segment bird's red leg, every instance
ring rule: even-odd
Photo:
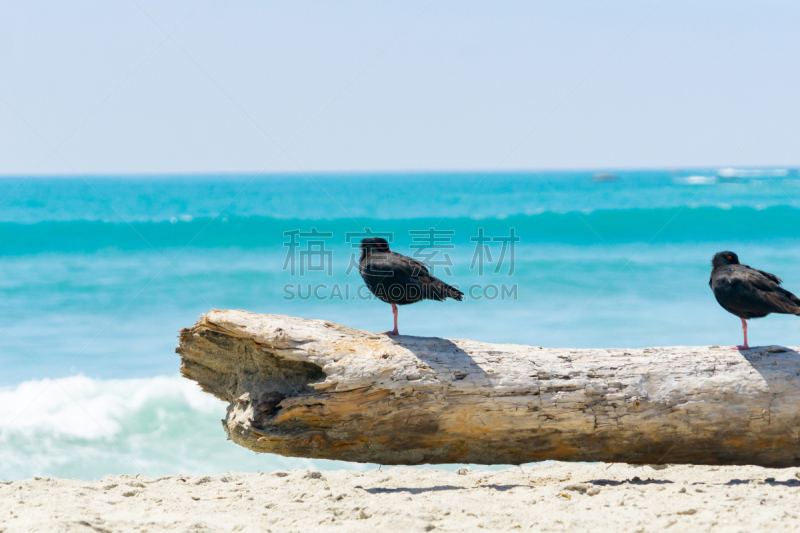
[[[393,331],[390,331],[382,332],[382,334],[391,335],[399,335],[397,322],[398,318],[398,309],[396,305],[397,304],[391,303],[392,307],[394,322],[394,327]]]
[[[747,325],[746,320],[742,318],[741,320],[742,322],[742,326],[744,337],[744,345],[742,346],[736,346],[735,349],[739,349],[739,350],[743,349],[745,350],[749,349],[747,338]]]
[[[743,348],[745,349],[749,349],[747,338],[747,324],[745,319],[742,319],[742,325],[744,336],[744,344]]]

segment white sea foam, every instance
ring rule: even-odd
[[[527,209],[524,211],[525,215],[531,216],[535,215],[539,215],[546,212],[547,211],[543,208],[539,207],[540,208],[532,209]]]
[[[307,468],[323,469],[338,468],[365,469],[367,465],[285,457],[269,454],[256,454],[226,440],[219,420],[225,416],[225,404],[200,390],[197,385],[176,375],[141,379],[98,380],[78,375],[57,380],[33,380],[0,390],[0,479],[22,479],[34,476],[72,477],[90,479],[108,474],[137,473],[153,476],[182,473],[194,475],[217,473],[231,470],[268,472],[276,469]]]
[[[783,177],[788,175],[789,173],[788,169],[747,169],[723,168],[718,171],[718,176],[726,178],[750,178],[773,177]]]
[[[701,185],[714,184],[717,182],[717,178],[714,176],[706,176],[696,175],[686,177],[676,178],[675,181],[679,183],[694,185]]]
[[[145,379],[124,379],[100,380],[78,375],[53,381],[49,379],[22,382],[14,388],[0,391],[0,425],[4,434],[13,433],[33,434],[44,433],[54,436],[88,439],[109,439],[119,432],[126,419],[149,403],[167,400],[185,405],[188,409],[206,412],[220,410],[221,402],[202,392],[197,385],[178,376],[163,376]]]

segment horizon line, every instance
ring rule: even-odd
[[[746,170],[785,170],[789,172],[800,172],[800,165],[716,165],[712,166],[626,167],[600,167],[517,169],[415,169],[341,170],[291,171],[260,172],[256,171],[185,171],[112,172],[105,173],[95,172],[77,175],[73,173],[67,174],[33,174],[26,176],[22,174],[0,173],[0,179],[64,179],[103,178],[143,178],[174,177],[212,177],[261,176],[265,178],[276,177],[304,176],[308,175],[319,176],[342,176],[347,175],[366,176],[370,175],[427,174],[505,174],[574,173],[596,174],[603,173],[664,172],[669,173],[696,172],[712,172],[716,174],[723,169]]]

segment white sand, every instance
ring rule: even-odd
[[[42,478],[0,485],[0,532],[66,531],[71,532],[162,531],[297,531],[387,532],[394,531],[608,531],[612,532],[701,531],[743,532],[764,531],[800,531],[800,471],[793,469],[774,470],[755,467],[705,467],[675,466],[664,468],[557,463],[496,472],[476,471],[460,474],[427,469],[389,468],[367,472],[341,471],[318,472],[300,471],[266,474],[230,473],[206,477],[172,476],[155,479],[138,476],[108,476],[95,482]]]

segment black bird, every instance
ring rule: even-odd
[[[398,313],[397,305],[411,304],[426,299],[442,301],[449,297],[461,302],[463,296],[462,292],[431,275],[424,263],[391,251],[386,239],[373,237],[361,240],[361,254],[359,264],[359,271],[370,291],[381,300],[392,305],[394,320],[394,329],[382,334],[399,335],[397,323]]]
[[[724,251],[716,254],[712,260],[712,271],[709,284],[718,302],[723,308],[741,319],[744,336],[744,345],[736,348],[749,349],[747,338],[747,319],[760,318],[772,313],[800,315],[800,298],[781,287],[781,279],[774,275],[740,264],[736,253]]]

